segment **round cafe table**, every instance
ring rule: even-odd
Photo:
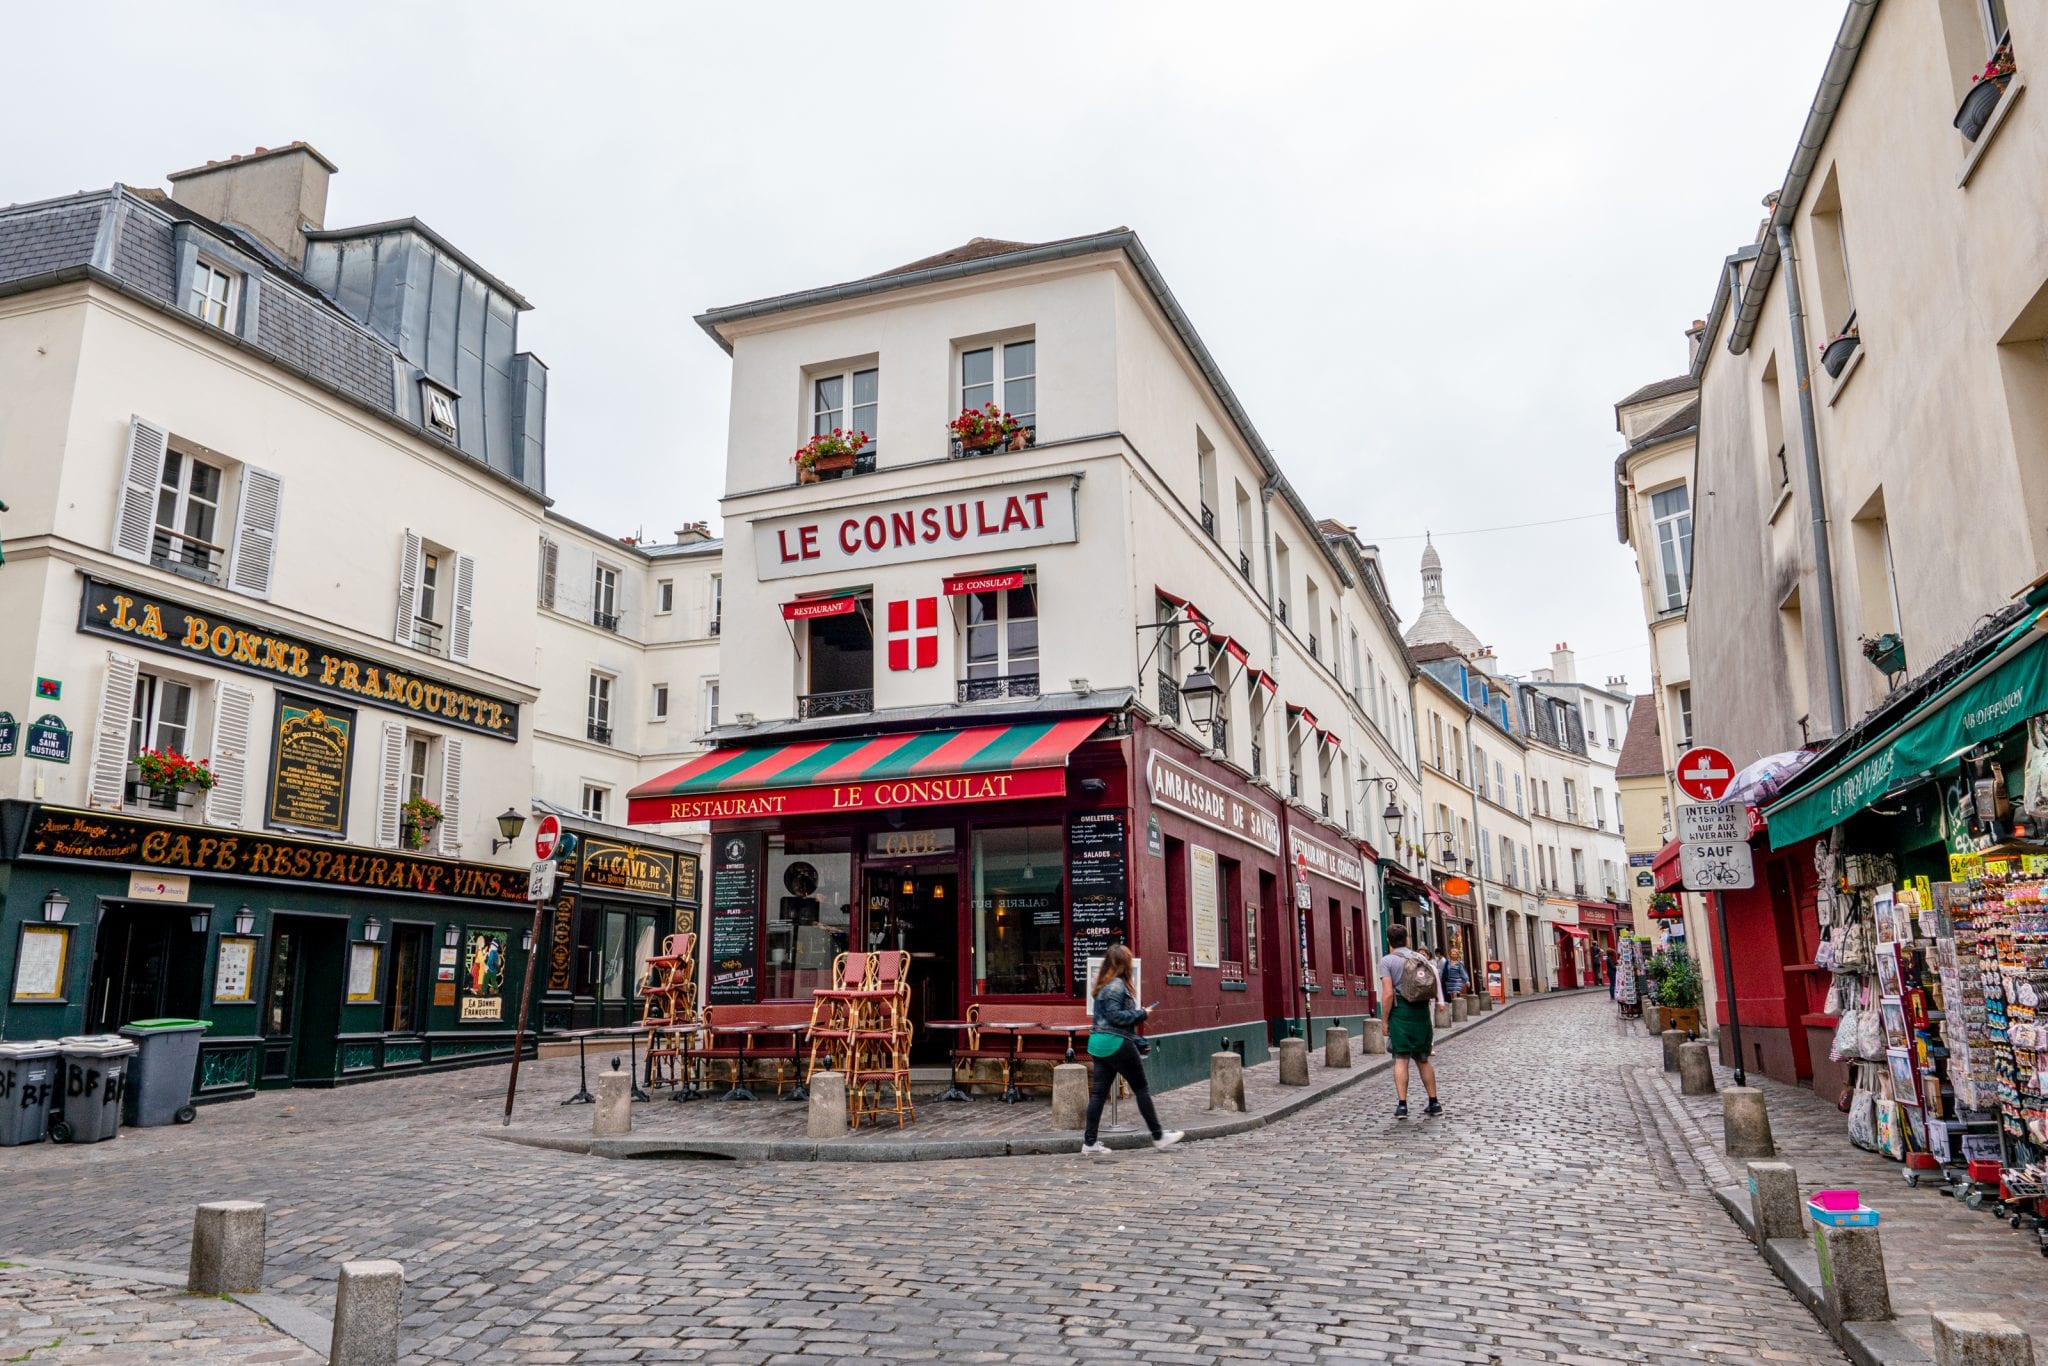
[[[1021,1042],[1025,1033],[1042,1030],[1044,1026],[1038,1021],[994,1021],[984,1020],[977,1023],[978,1029],[1009,1033],[1012,1043],[1010,1052],[1005,1061],[1005,1090],[998,1098],[1002,1103],[1013,1104],[1021,1102],[1025,1097],[1015,1083],[1015,1065],[1021,1061]]]
[[[710,1032],[716,1034],[735,1033],[739,1035],[738,1054],[733,1087],[719,1099],[726,1101],[754,1101],[759,1098],[745,1085],[748,1043],[752,1032],[768,1030],[770,1026],[764,1021],[740,1021],[736,1022],[718,1022]]]

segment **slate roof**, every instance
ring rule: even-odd
[[[1615,406],[1619,408],[1695,390],[1699,386],[1690,374],[1681,374],[1645,385],[1618,401]]]
[[[1636,696],[1629,714],[1629,724],[1616,764],[1616,777],[1621,778],[1662,775],[1664,771],[1662,759],[1660,725],[1654,694],[1641,694]]]

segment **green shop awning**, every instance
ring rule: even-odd
[[[1828,830],[1881,799],[1894,785],[1933,771],[1980,744],[2000,736],[2048,708],[2048,638],[2041,608],[2026,615],[1987,655],[1984,663],[1934,694],[1891,728],[1802,784],[1798,791],[1765,808],[1771,845],[1782,848]]]

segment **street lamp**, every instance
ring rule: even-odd
[[[1206,736],[1209,732],[1215,717],[1222,690],[1207,667],[1198,665],[1180,685],[1180,694],[1190,722]]]
[[[453,950],[459,946],[461,931],[459,926],[453,922],[445,927],[444,936],[444,947]]]
[[[236,912],[234,918],[234,929],[236,934],[240,936],[247,936],[252,933],[255,920],[255,913],[251,907],[243,905]]]
[[[205,935],[208,931],[210,920],[210,911],[204,907],[192,912],[190,916],[190,927],[193,934]]]
[[[366,941],[374,943],[379,940],[382,928],[380,919],[374,915],[367,918],[364,924],[364,936]]]
[[[1369,776],[1360,780],[1361,788],[1368,787],[1376,783],[1384,786],[1388,794],[1387,804],[1381,815],[1388,832],[1390,843],[1398,847],[1400,831],[1404,816],[1397,800],[1398,787],[1397,780],[1391,776],[1381,778]]]
[[[517,840],[523,829],[526,819],[525,815],[513,807],[509,808],[496,819],[503,838],[494,838],[491,842],[491,850],[493,854]]]
[[[63,923],[70,904],[69,898],[60,890],[53,888],[46,896],[42,904],[43,919],[50,923]]]

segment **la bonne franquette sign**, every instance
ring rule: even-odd
[[[751,526],[759,577],[763,580],[858,570],[927,559],[1002,552],[1076,541],[1077,476],[1063,475],[1055,478],[989,486],[967,491],[923,495],[761,520]]]

